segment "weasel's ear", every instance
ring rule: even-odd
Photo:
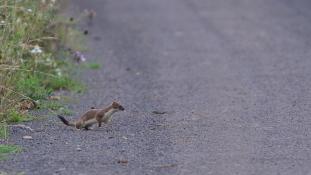
[[[113,108],[118,108],[120,106],[117,102],[113,102],[112,105]]]

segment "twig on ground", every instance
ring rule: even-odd
[[[157,168],[170,168],[175,167],[178,165],[176,164],[166,164],[162,165],[154,166]]]
[[[35,130],[28,126],[22,124],[18,124],[16,125],[10,125],[11,127],[15,127],[20,128],[31,131],[32,132],[36,131]]]

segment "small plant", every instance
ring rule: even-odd
[[[46,83],[46,86],[52,88],[54,90],[58,90],[62,89],[71,90],[76,92],[80,92],[84,91],[84,86],[76,81],[73,80],[66,76],[58,76],[60,77],[52,78],[48,79]]]
[[[14,145],[10,145],[0,144],[0,160],[1,160],[5,159],[8,154],[17,153],[21,151],[22,149],[18,146]]]
[[[62,106],[63,108],[63,105],[57,101],[49,101],[45,100],[43,101],[39,104],[39,108],[42,109],[49,109],[55,111],[61,108]]]
[[[28,76],[23,79],[19,79],[16,83],[16,87],[17,91],[22,93],[27,96],[35,100],[42,99],[46,98],[52,91],[52,88],[46,87],[42,85],[43,83],[43,78],[38,77],[40,76],[32,75],[26,75]]]
[[[73,111],[72,111],[59,102],[57,101],[46,101],[48,100],[41,102],[39,106],[39,108],[45,109],[49,109],[52,114],[67,115],[72,115],[73,113]]]
[[[13,123],[22,122],[29,121],[33,119],[33,117],[29,115],[25,114],[22,113],[16,110],[12,109],[7,115],[9,115],[5,118],[7,118],[7,122],[9,123]]]
[[[63,107],[61,107],[60,109],[59,107],[58,114],[63,115],[72,115],[73,113],[73,111],[67,108]]]

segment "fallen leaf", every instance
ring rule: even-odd
[[[20,110],[24,111],[25,110],[33,109],[37,106],[35,102],[33,100],[27,99],[22,99],[19,105]]]

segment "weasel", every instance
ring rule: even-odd
[[[94,124],[98,123],[98,128],[99,126],[100,128],[103,121],[106,125],[111,119],[113,113],[114,114],[116,112],[125,110],[123,109],[125,108],[118,103],[114,101],[111,105],[106,108],[102,109],[99,109],[93,108],[82,115],[78,120],[74,121],[70,121],[66,120],[63,116],[59,115],[58,116],[58,117],[65,125],[74,127],[78,129],[85,128],[83,129],[89,130],[89,126],[90,127]]]

